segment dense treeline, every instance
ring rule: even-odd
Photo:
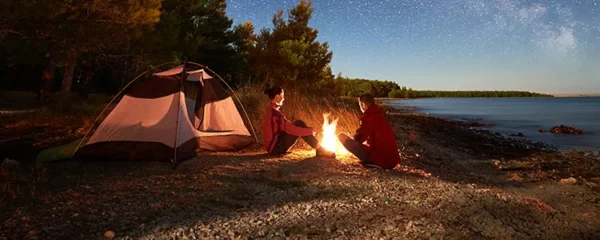
[[[84,3],[64,0],[50,0],[44,1],[24,0],[22,1],[1,1],[0,6],[3,10],[0,20],[0,73],[2,77],[1,87],[7,88],[38,91],[39,97],[46,97],[59,89],[61,98],[65,98],[72,90],[78,90],[84,96],[91,90],[107,92],[115,92],[127,81],[140,72],[160,63],[178,60],[189,60],[201,62],[210,66],[233,82],[240,80],[244,67],[238,63],[243,62],[244,52],[236,50],[245,44],[238,28],[232,28],[232,20],[225,15],[225,0],[158,0],[124,1],[89,0]]]
[[[361,79],[353,79],[343,78],[342,80],[344,87],[340,95],[356,97],[364,93],[370,93],[379,98],[450,98],[461,97],[465,98],[476,97],[552,97],[552,95],[543,94],[523,91],[442,91],[420,90],[414,90],[405,86],[401,87],[396,83],[391,81],[385,81]]]
[[[314,9],[310,1],[302,0],[284,16],[284,11],[280,10],[273,16],[273,26],[256,32],[252,23],[248,22],[233,26],[233,20],[226,15],[226,0],[157,0],[123,1],[89,0],[83,3],[64,0],[1,1],[0,7],[0,89],[35,90],[41,99],[57,92],[60,100],[77,90],[84,96],[91,91],[114,93],[137,74],[161,63],[173,61],[193,61],[206,65],[223,77],[232,86],[239,87],[245,84],[278,84],[316,94],[339,95],[344,87],[331,72],[330,63],[333,53],[328,50],[328,43],[317,41],[318,31],[308,26]]]
[[[552,97],[552,95],[543,94],[523,91],[416,91],[414,97],[417,98],[448,98],[463,97],[467,98],[472,97]]]
[[[376,98],[412,98],[416,97],[416,92],[412,88],[408,88],[404,86],[400,87],[397,83],[390,81],[371,80],[365,79],[354,79],[344,78],[344,87],[343,91],[341,95],[354,97],[359,96],[364,93],[369,93],[373,94]]]
[[[330,65],[333,54],[329,49],[328,42],[317,42],[318,30],[308,26],[314,10],[310,1],[302,0],[285,14],[283,10],[278,10],[273,16],[271,28],[255,30],[251,21],[233,26],[233,20],[226,15],[226,0],[150,0],[128,1],[89,0],[84,2],[64,0],[24,0],[20,1],[0,1],[0,79],[0,89],[18,89],[38,92],[39,101],[44,102],[53,94],[59,101],[66,98],[72,91],[77,91],[85,100],[89,92],[114,93],[135,76],[153,66],[166,62],[194,61],[210,67],[235,88],[250,84],[265,86],[275,84],[322,96],[357,96],[363,93],[371,93],[378,97],[411,98],[419,97],[480,96],[539,96],[535,94],[517,92],[460,92],[414,91],[390,81],[380,81],[344,78],[340,72],[336,77],[332,72]]]
[[[397,89],[401,89],[397,83],[389,81],[384,81],[361,79],[351,79],[345,78],[345,86],[343,92],[340,94],[347,96],[351,96],[355,97],[360,95],[364,93],[370,93],[377,97],[388,97],[389,93]]]

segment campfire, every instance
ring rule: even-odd
[[[330,120],[330,115],[331,114],[327,113],[323,115],[324,119],[322,133],[323,134],[321,142],[321,146],[326,150],[332,154],[329,156],[335,158],[336,154],[339,155],[345,155],[349,153],[346,150],[341,144],[338,139],[336,130],[337,128],[338,119]]]

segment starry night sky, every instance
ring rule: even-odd
[[[309,26],[319,29],[319,41],[328,42],[334,55],[331,66],[334,73],[342,72],[345,77],[389,80],[416,89],[449,90],[523,90],[550,93],[600,93],[600,0],[566,0],[562,1],[544,0],[331,0],[312,0],[315,11]],[[272,18],[278,8],[286,11],[296,5],[300,0],[229,0],[227,14],[234,19],[234,24],[250,21],[254,24],[257,32],[262,28],[272,28]]]

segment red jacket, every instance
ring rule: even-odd
[[[308,136],[313,135],[313,128],[304,128],[293,125],[291,121],[286,118],[279,110],[280,106],[270,102],[265,111],[262,133],[264,144],[265,150],[271,153],[276,142],[279,134],[283,132],[291,135],[300,136]]]
[[[400,154],[398,149],[394,132],[387,119],[383,114],[380,107],[376,105],[372,105],[360,117],[360,126],[354,137],[359,143],[363,143],[363,147],[370,155],[371,160],[377,165],[383,168],[391,169],[400,163]]]

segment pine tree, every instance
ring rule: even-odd
[[[250,22],[246,22],[235,26],[233,31],[234,35],[234,45],[236,54],[235,58],[235,62],[238,64],[239,82],[244,82],[249,83],[254,81],[254,75],[250,68],[248,58],[249,60],[249,53],[251,49],[255,44],[256,40],[256,36],[254,33],[254,25]]]
[[[255,71],[258,77],[268,84],[278,84],[285,85],[289,88],[295,88],[303,90],[315,89],[315,86],[329,86],[334,79],[329,66],[332,57],[332,53],[328,49],[328,43],[321,43],[316,41],[318,33],[317,30],[308,26],[310,20],[314,9],[311,2],[303,0],[288,12],[288,19],[284,20],[283,15],[283,11],[279,10],[273,17],[273,29],[263,29],[257,37],[256,44],[250,52],[250,64]]]

